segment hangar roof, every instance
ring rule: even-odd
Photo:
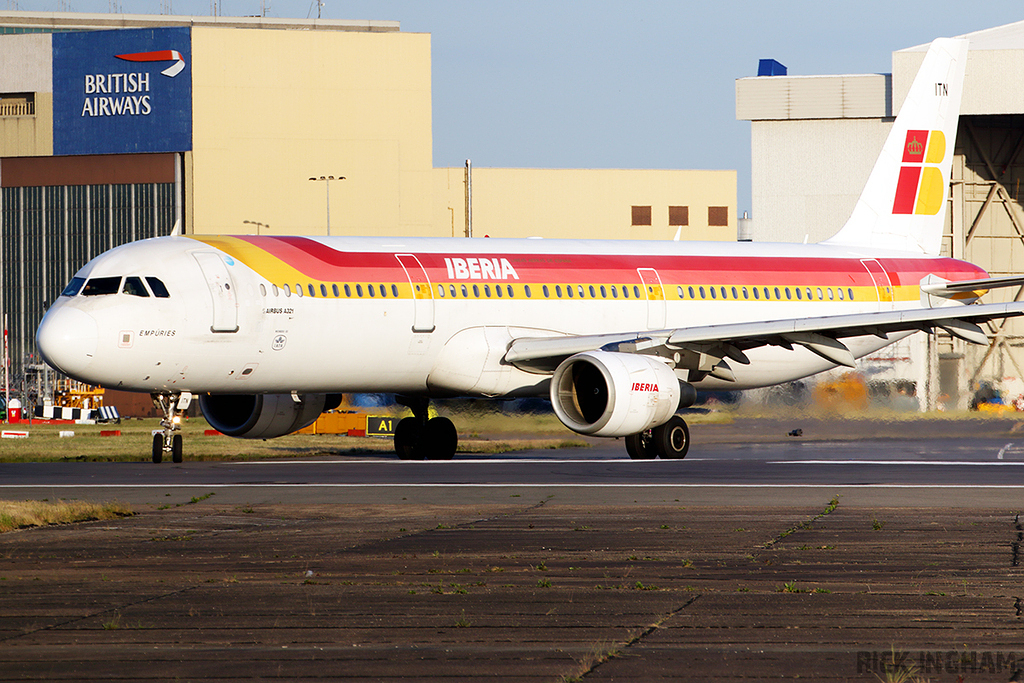
[[[925,55],[928,44],[898,50],[892,54],[893,74],[749,77],[736,80],[736,115],[738,120],[770,120],[888,118],[898,112]],[[970,43],[961,114],[970,115],[1024,114],[1024,21],[956,36],[968,38]]]
[[[213,26],[217,27],[372,32],[396,32],[400,30],[399,21],[304,19],[286,19],[263,17],[237,17],[169,15],[101,14],[57,12],[2,11],[0,15],[0,34],[23,33],[40,33],[82,30],[101,30],[171,26]]]

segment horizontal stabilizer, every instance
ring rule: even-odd
[[[1024,286],[1024,276],[1007,276],[1009,277],[987,278],[963,281],[941,281],[921,284],[921,290],[926,294],[943,297],[950,297],[960,293],[1016,286]]]

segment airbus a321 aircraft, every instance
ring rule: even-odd
[[[163,433],[154,435],[153,460],[183,457],[178,417],[195,395],[208,423],[226,435],[243,438],[274,438],[301,429],[338,403],[342,392],[393,392],[414,414],[398,423],[393,443],[402,459],[450,459],[457,448],[456,427],[446,417],[427,418],[430,398],[461,396],[505,398],[549,395],[558,418],[571,430],[591,436],[623,437],[631,458],[683,458],[689,447],[689,430],[677,411],[692,404],[696,389],[752,388],[790,381],[854,361],[916,331],[940,329],[973,343],[988,343],[979,322],[1024,314],[1024,303],[980,304],[978,299],[990,288],[1024,283],[1024,278],[992,278],[972,264],[939,256],[968,41],[938,38],[931,46],[851,217],[834,237],[815,245],[780,244],[514,239],[215,236],[170,236],[127,244],[100,255],[81,268],[38,326],[37,344],[47,363],[77,380],[151,395],[164,409]]]

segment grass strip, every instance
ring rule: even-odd
[[[47,501],[0,501],[0,533],[26,528],[90,521],[107,520],[131,516],[135,514],[129,505],[119,502],[93,503],[81,501],[51,503]]]

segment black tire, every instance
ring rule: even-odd
[[[163,438],[162,434],[154,434],[152,442],[152,463],[158,464],[162,462],[163,452]]]
[[[423,460],[422,450],[419,446],[423,429],[418,420],[412,416],[403,419],[396,425],[394,433],[394,445],[396,453],[401,460]]]
[[[651,441],[651,431],[647,431],[625,437],[627,453],[631,459],[638,460],[647,460],[654,459],[657,455],[652,446]]]
[[[652,430],[652,446],[657,455],[664,459],[682,459],[686,456],[690,443],[690,437],[688,427],[683,419],[678,416],[673,416],[669,421]]]
[[[426,460],[451,460],[456,452],[458,443],[458,437],[456,428],[451,420],[445,417],[435,417],[428,421],[423,431],[420,446]]]
[[[181,463],[183,460],[183,440],[182,435],[178,434],[173,436],[172,443],[172,459],[173,463]]]

